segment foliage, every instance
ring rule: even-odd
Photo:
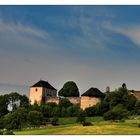
[[[58,125],[59,119],[55,117],[56,118],[52,118],[51,123],[54,127],[55,126]]]
[[[81,123],[85,121],[86,121],[86,112],[81,109],[80,109],[77,117],[76,122],[80,122]]]
[[[91,117],[89,116],[102,116],[105,111],[104,106],[104,104],[103,103],[99,103],[94,106],[86,108],[85,111],[87,115],[87,116]]]
[[[39,111],[40,111],[40,107],[37,102],[36,99],[34,103],[32,106],[32,110]]]
[[[107,120],[119,120],[126,119],[128,117],[129,113],[127,109],[121,104],[118,104],[118,105],[114,107],[110,110],[104,114],[104,119]]]
[[[59,101],[59,106],[60,108],[64,107],[65,108],[69,108],[67,107],[74,105],[66,98],[61,98]]]
[[[68,116],[71,117],[78,116],[79,115],[80,107],[75,105],[68,107],[67,110]]]
[[[3,129],[4,127],[4,125],[3,118],[0,118],[0,129]]]
[[[92,126],[92,123],[88,121],[83,121],[82,124],[84,126]]]
[[[79,90],[75,82],[71,81],[69,81],[65,83],[63,87],[58,93],[59,96],[70,97],[79,97]]]
[[[28,114],[28,120],[30,125],[36,127],[40,126],[42,122],[43,118],[43,114],[41,112],[37,111],[30,111]]]
[[[57,117],[61,116],[61,111],[59,107],[54,107],[53,110],[52,116]]]
[[[29,98],[25,95],[20,95],[19,100],[20,98],[20,107],[29,108],[30,102],[29,103]]]
[[[0,98],[0,117],[1,117],[8,113],[9,112],[8,109],[8,103],[9,105],[8,96],[6,95],[1,95]]]
[[[14,135],[13,131],[11,130],[4,129],[0,130],[0,135]]]
[[[3,119],[5,128],[9,129],[7,130],[12,129],[20,129],[24,127],[26,125],[27,121],[27,113],[25,109],[23,108],[18,108],[18,109],[5,115]]]
[[[122,104],[123,105],[130,111],[134,109],[135,101],[136,103],[136,98],[133,96],[128,95],[128,92],[126,88],[119,88],[119,89],[112,92],[108,93],[103,101],[104,109],[104,111],[107,111],[111,109],[115,106],[119,104]]]
[[[52,102],[46,104],[48,105],[46,106],[57,107],[57,104]]]
[[[140,115],[140,101],[138,101],[140,100],[136,101],[135,106],[135,112],[134,110],[135,114]]]
[[[61,117],[68,117],[67,108],[62,107],[61,110]]]

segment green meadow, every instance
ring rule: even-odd
[[[68,135],[103,135],[101,134],[108,135],[128,135],[133,135],[140,134],[140,130],[139,126],[140,122],[140,119],[135,120],[133,119],[125,120],[125,122],[119,122],[105,121],[101,118],[103,117],[88,117],[87,120],[91,121],[93,125],[91,126],[83,126],[80,124],[76,123],[76,118],[74,117],[72,118],[60,118],[59,120],[59,124],[58,126],[54,126],[48,125],[41,128],[30,128],[23,130],[18,131],[14,131],[14,134],[19,135]]]

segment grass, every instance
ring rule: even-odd
[[[98,134],[113,134],[117,135],[121,134],[140,134],[140,129],[138,126],[138,125],[140,122],[140,120],[127,120],[124,122],[120,122],[102,121],[104,120],[100,117],[90,117],[86,119],[93,122],[93,126],[84,126],[84,127],[80,124],[76,124],[76,118],[74,117],[72,118],[60,118],[60,125],[58,126],[46,126],[46,128],[40,128],[28,129],[20,131],[15,131],[14,133],[18,135],[56,135],[63,134],[63,135],[67,134],[71,135],[89,134],[93,134],[91,135]]]

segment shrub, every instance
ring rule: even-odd
[[[67,108],[73,105],[67,98],[63,98],[59,100],[59,107],[61,108],[65,107],[63,108]]]
[[[18,108],[18,109],[5,115],[3,119],[5,128],[9,129],[7,130],[14,129],[20,129],[24,127],[26,125],[27,121],[27,113],[25,109],[23,108]]]
[[[73,117],[74,117],[78,116],[80,111],[80,107],[75,105],[68,107],[67,110],[68,116]]]
[[[13,131],[5,129],[1,129],[3,130],[0,130],[0,135],[14,135]]]
[[[121,104],[120,104],[116,106],[107,112],[105,113],[103,117],[104,117],[104,120],[120,120],[124,119],[128,117],[129,113],[125,107]]]
[[[59,125],[58,124],[59,119],[57,118],[52,118],[51,123],[53,126]]]
[[[81,123],[83,124],[81,125],[86,126],[92,126],[92,123],[88,121],[85,121]]]
[[[84,111],[80,109],[79,112],[78,116],[76,120],[76,121],[81,123],[85,121],[86,121],[86,115],[85,111]]]
[[[140,129],[140,124],[138,126]]]
[[[41,112],[35,111],[30,111],[28,114],[28,120],[30,124],[31,125],[35,127],[38,126],[40,126],[42,122],[43,118],[43,116]]]

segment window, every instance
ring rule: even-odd
[[[36,87],[35,91],[37,92],[38,90]]]

